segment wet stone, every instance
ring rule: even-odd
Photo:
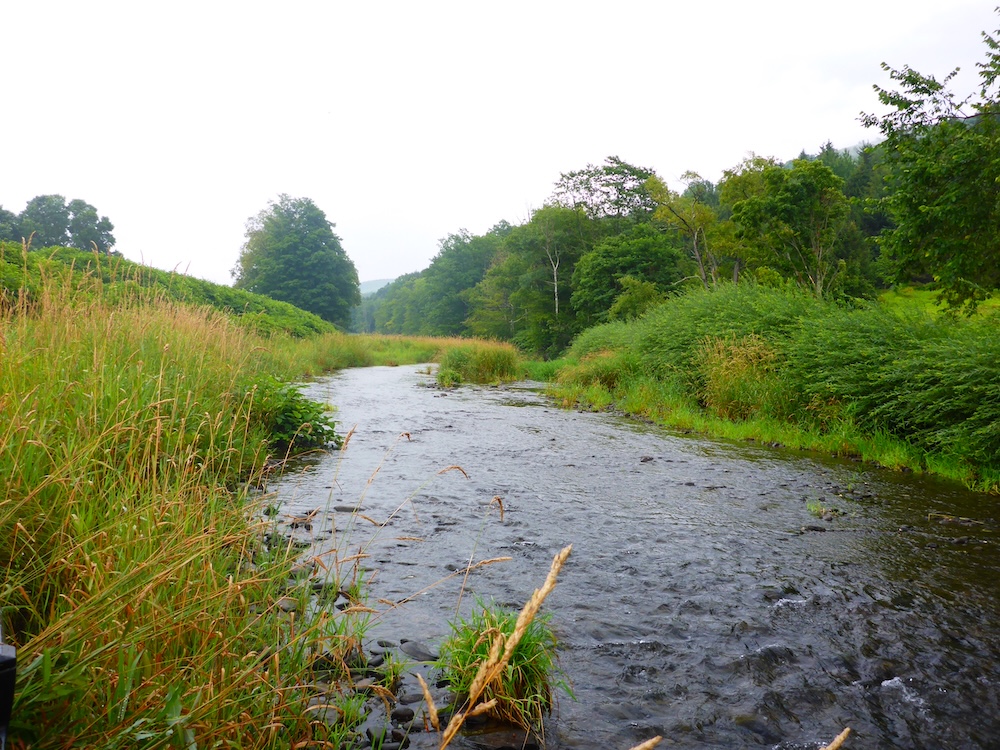
[[[405,639],[401,639],[399,648],[402,652],[416,661],[437,661],[438,655],[432,652],[427,645],[419,641]]]
[[[414,719],[415,713],[413,709],[405,706],[401,706],[396,708],[391,712],[390,717],[393,721],[401,723],[406,723],[410,722]]]

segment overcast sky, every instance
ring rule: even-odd
[[[857,121],[860,111],[880,111],[872,84],[889,85],[881,61],[941,77],[958,65],[964,70],[953,88],[972,92],[986,49],[979,32],[1000,27],[990,0],[674,1],[341,2],[316,0],[142,2],[3,0],[2,91],[0,205],[17,213],[35,195],[54,193],[86,200],[113,221],[118,250],[130,259],[227,284],[244,240],[245,221],[282,193],[311,199],[326,213],[364,281],[426,269],[442,238],[462,228],[481,234],[502,219],[520,224],[547,199],[559,175],[613,155],[653,170],[674,186],[688,169],[714,181],[751,152],[786,160],[830,142],[841,148],[876,138]]]

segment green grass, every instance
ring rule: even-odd
[[[909,313],[918,312],[932,315],[943,314],[943,309],[938,303],[938,293],[932,289],[925,287],[906,286],[894,288],[879,295],[879,302],[888,309],[898,312]],[[1000,295],[995,294],[987,300],[979,305],[978,313],[988,313],[1000,309]]]
[[[520,359],[516,349],[511,344],[482,340],[462,340],[444,350],[439,362],[438,379],[439,384],[451,386],[464,382],[479,384],[509,382],[521,377]]]
[[[579,336],[555,376],[554,392],[568,406],[617,409],[674,427],[726,438],[760,441],[862,458],[890,467],[929,471],[959,480],[976,490],[1000,491],[1000,336],[996,335],[999,313],[985,309],[971,319],[926,314],[917,309],[862,303],[854,307],[819,301],[797,291],[744,284],[711,291],[696,290],[672,299],[634,323],[599,326]]]
[[[524,728],[540,731],[543,720],[553,709],[553,689],[561,689],[571,695],[568,685],[562,678],[555,656],[556,640],[546,615],[538,615],[530,623],[514,649],[500,677],[486,684],[481,696],[483,703],[494,699],[497,703],[489,713],[497,718]],[[451,636],[442,644],[438,666],[451,691],[463,700],[467,697],[482,665],[488,661],[491,648],[499,635],[508,638],[515,632],[519,611],[478,600],[470,617],[453,623]]]
[[[118,256],[110,256],[68,248],[46,248],[26,251],[21,244],[0,241],[0,292],[11,298],[31,303],[54,284],[71,288],[75,295],[97,294],[109,304],[170,299],[181,303],[209,307],[226,314],[238,324],[262,335],[278,334],[305,337],[335,331],[333,325],[288,303],[276,301],[264,296],[187,276],[182,273],[167,272],[138,264]]]
[[[309,603],[309,589],[287,584],[299,551],[278,536],[245,482],[260,470],[274,443],[274,409],[263,409],[257,382],[295,376],[294,366],[269,347],[272,343],[216,311],[154,298],[107,298],[98,279],[88,290],[53,283],[0,308],[0,532],[0,610],[6,639],[18,647],[18,675],[10,747],[285,747],[307,741],[346,742],[348,726],[317,727],[308,713],[313,656],[321,649],[346,654],[363,636],[363,622],[350,613],[320,611],[307,622],[274,606],[278,598],[291,597],[303,613]],[[351,570],[330,569],[331,585],[350,585]]]

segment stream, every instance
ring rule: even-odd
[[[369,638],[418,640],[436,647],[446,636],[457,609],[467,616],[477,596],[519,609],[544,580],[555,553],[572,543],[572,553],[544,607],[560,642],[559,660],[576,698],[561,695],[545,733],[548,748],[626,748],[659,734],[663,747],[817,749],[851,726],[848,748],[1000,748],[1000,572],[998,498],[972,493],[953,483],[785,449],[682,435],[614,415],[561,410],[531,383],[440,391],[425,365],[347,370],[306,385],[305,395],[337,406],[338,433],[355,427],[346,450],[310,460],[302,472],[289,472],[269,484],[285,515],[321,509],[312,531],[319,545],[336,546],[341,557],[363,550],[375,616]],[[462,584],[467,563],[501,557],[511,560],[477,567]]]

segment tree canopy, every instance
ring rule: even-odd
[[[770,267],[795,279],[798,284],[821,297],[829,290],[839,266],[835,245],[845,227],[849,212],[849,203],[843,192],[843,180],[819,160],[795,160],[792,170],[774,166],[763,169],[763,193],[735,203],[732,216],[741,226],[741,234],[764,251]]]
[[[340,242],[325,214],[309,198],[292,198],[283,193],[278,200],[247,221],[246,239],[236,266],[232,272],[236,287],[290,303],[335,324],[346,327],[350,322],[352,308],[360,303],[359,283],[356,268],[341,246]]]
[[[880,203],[894,223],[880,234],[881,248],[893,262],[896,278],[902,280],[924,273],[933,276],[943,300],[950,308],[972,310],[994,290],[1000,287],[1000,62],[1000,41],[984,31],[982,35],[988,51],[986,61],[978,64],[981,86],[978,92],[960,99],[948,88],[958,68],[940,81],[904,66],[900,71],[882,63],[898,90],[874,87],[881,102],[892,109],[887,115],[862,115],[865,126],[876,127],[884,136],[887,190]]]
[[[29,240],[34,248],[53,247],[72,247],[83,250],[97,250],[102,253],[109,253],[114,246],[113,225],[106,216],[99,216],[96,207],[80,199],[74,199],[68,203],[62,195],[51,194],[33,197],[18,216],[0,207],[0,240],[18,241]]]

